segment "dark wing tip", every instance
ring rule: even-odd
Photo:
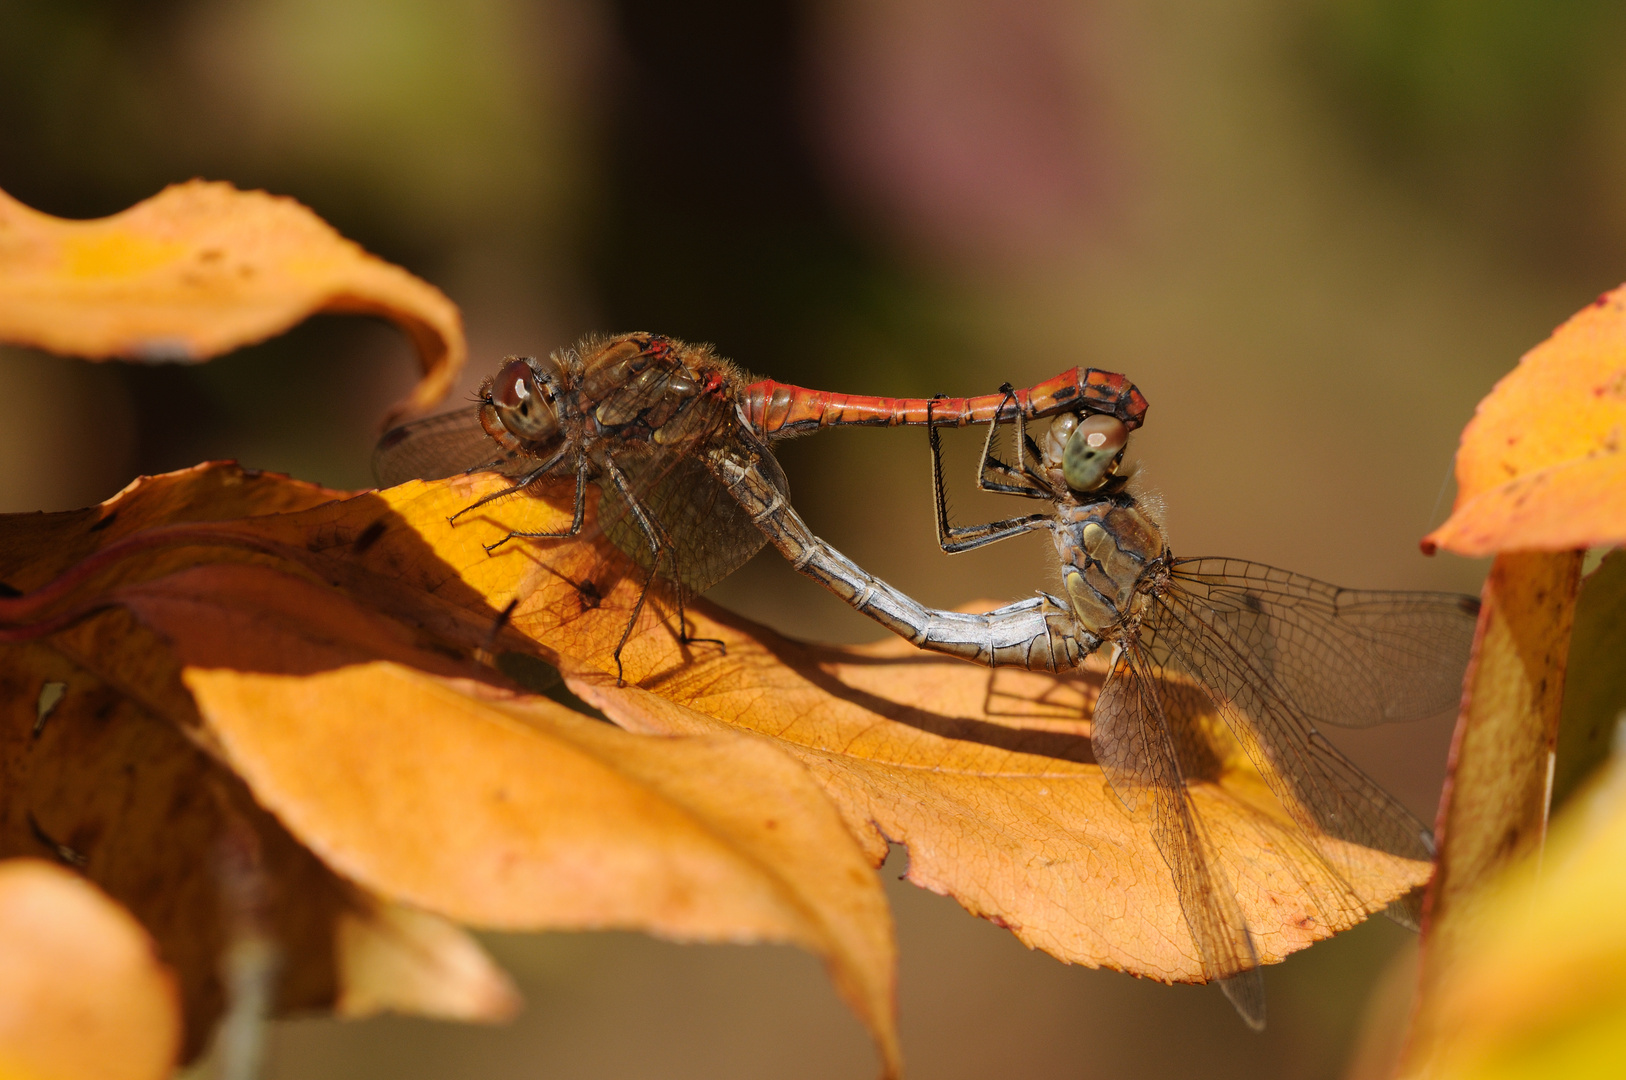
[[[1262,975],[1258,967],[1218,980],[1221,989],[1248,1027],[1257,1032],[1262,1032],[1266,1025],[1266,1011],[1265,992]]]
[[[407,438],[410,433],[410,425],[402,425],[391,429],[382,436],[375,449],[375,453],[390,450],[397,446]]]
[[[1423,900],[1426,886],[1418,886],[1392,901],[1387,907],[1384,912],[1390,920],[1403,927],[1414,932],[1419,931],[1421,925]]]

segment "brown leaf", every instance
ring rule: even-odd
[[[99,571],[80,576],[84,592],[65,591],[61,603],[115,601],[141,621],[112,635],[102,628],[129,614],[102,615],[53,636],[82,663],[116,675],[244,779],[256,798],[327,864],[372,893],[468,923],[508,929],[628,927],[683,940],[788,941],[825,955],[838,986],[873,1031],[891,1073],[898,1067],[892,1012],[894,948],[884,894],[840,817],[805,770],[762,741],[727,732],[689,739],[649,739],[580,716],[545,699],[516,693],[494,671],[449,656],[447,637],[489,642],[496,612],[473,613],[480,594],[466,589],[420,545],[411,567],[439,587],[418,592],[369,571],[368,561],[406,559],[404,542],[416,536],[378,495],[365,495],[298,514],[147,531],[106,546]],[[379,617],[320,579],[322,575],[416,618],[416,627]],[[360,985],[346,1007],[390,1004]],[[425,626],[443,631],[437,652],[421,648]],[[152,675],[155,655],[167,657],[174,678]]]
[[[465,362],[467,350],[458,309],[435,287],[365,252],[294,200],[196,180],[173,186],[117,215],[92,221],[69,221],[34,211],[0,191],[0,339],[91,359],[119,357],[151,361],[199,361],[282,332],[320,311],[377,314],[396,322],[414,340],[425,376],[397,413],[424,409],[444,397]]]
[[[60,1080],[160,1080],[172,1074],[180,1039],[180,1016],[173,978],[156,956],[151,938],[130,914],[76,874],[32,858],[0,861],[0,1028],[0,1076]]]
[[[1555,551],[1626,543],[1626,405],[1626,285],[1584,308],[1533,350],[1484,398],[1464,432],[1456,460],[1457,500],[1451,517],[1423,541],[1426,551],[1437,547],[1473,557],[1511,550]]]
[[[271,473],[207,463],[159,477],[140,477],[101,505],[65,512],[0,515],[0,582],[19,592],[32,592],[98,550],[142,530],[169,524],[226,520],[305,509],[347,497],[349,493]]]
[[[218,970],[230,936],[219,871],[218,845],[231,820],[246,821],[253,827],[273,889],[267,919],[287,958],[277,992],[282,1011],[323,1006],[335,995],[332,948],[334,920],[348,905],[344,886],[261,809],[240,782],[202,751],[172,722],[95,673],[95,657],[103,648],[138,649],[145,640],[129,634],[130,616],[113,612],[45,643],[0,644],[0,856],[52,857],[71,863],[135,915],[157,942],[159,954],[176,974],[186,1023],[181,1061],[200,1052],[226,1001]],[[160,652],[147,654],[150,664],[171,668]],[[68,658],[83,649],[92,657],[84,666]]]

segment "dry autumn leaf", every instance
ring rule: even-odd
[[[538,652],[570,673],[572,687],[629,727],[665,733],[757,732],[805,765],[824,787],[873,861],[881,860],[887,837],[910,845],[912,880],[943,892],[1067,961],[1110,966],[1169,981],[1204,977],[1147,821],[1124,810],[1089,757],[1086,709],[1100,674],[1064,679],[982,669],[889,644],[873,651],[801,646],[697,604],[693,635],[725,642],[683,644],[653,614],[643,620],[623,654],[632,687],[615,687],[610,653],[637,594],[638,576],[606,541],[517,546],[488,557],[483,547],[515,525],[542,526],[570,500],[506,500],[450,526],[446,518],[499,481],[471,478],[399,488],[301,512],[221,525],[212,543],[258,554],[277,552],[421,631],[468,650],[519,647]],[[1190,716],[1214,749],[1213,767],[1193,791],[1266,960],[1277,960],[1358,920],[1428,878],[1429,867],[1365,850],[1330,852],[1331,840],[1306,837],[1283,811],[1213,716]],[[1363,879],[1342,881],[1327,862],[1358,867]],[[205,544],[208,538],[176,533],[172,543]]]
[[[227,1002],[219,968],[232,942],[234,917],[220,848],[223,836],[249,831],[260,875],[270,884],[260,919],[284,956],[275,1002],[280,1010],[319,1008],[366,990],[383,948],[392,944],[424,958],[425,946],[388,930],[388,907],[337,878],[260,808],[249,791],[159,710],[142,704],[154,686],[132,687],[114,670],[109,681],[68,657],[80,648],[98,651],[104,643],[134,660],[143,646],[159,647],[132,622],[112,614],[49,642],[0,645],[0,689],[5,701],[0,747],[0,850],[9,855],[49,856],[77,869],[130,909],[156,939],[160,953],[177,974],[186,1021],[183,1061],[199,1053]],[[391,1007],[436,1015],[501,1017],[509,1008],[481,1008],[502,978],[488,963],[485,971],[439,987],[437,996],[419,1001],[398,994]],[[444,945],[448,952],[478,948],[466,940]],[[350,939],[335,941],[335,926],[351,927]],[[464,963],[446,966],[461,974],[470,968]]]
[[[391,1011],[482,1023],[509,1017],[521,1007],[517,990],[479,945],[448,920],[425,911],[390,902],[378,901],[368,912],[341,914],[337,927],[337,950],[341,958],[340,991],[333,1009],[341,1016],[355,1018]]]
[[[947,894],[1066,961],[1103,965],[1169,981],[1205,978],[1146,815],[1129,814],[1089,756],[1086,712],[1102,674],[1058,678],[1008,671],[994,673],[950,658],[925,656],[895,640],[869,650],[829,649],[795,643],[700,604],[691,610],[690,636],[724,643],[681,645],[670,629],[647,618],[622,653],[628,681],[641,689],[616,687],[609,655],[640,585],[609,543],[535,545],[487,556],[483,547],[513,528],[558,529],[568,516],[570,492],[559,488],[551,501],[491,503],[450,529],[440,522],[493,487],[489,479],[444,484],[404,485],[385,494],[416,527],[410,543],[426,540],[497,608],[517,600],[508,625],[532,638],[570,676],[570,686],[626,727],[664,733],[743,729],[772,737],[819,777],[877,863],[889,838],[909,846],[912,881]],[[1327,854],[1335,842],[1305,836],[1288,817],[1215,715],[1188,716],[1213,747],[1213,766],[1194,793],[1267,963],[1341,930],[1427,879],[1429,866],[1362,849]],[[374,543],[378,559],[411,577],[402,539],[386,529]],[[1352,878],[1343,881],[1327,864],[1347,862]]]
[[[158,959],[152,939],[131,915],[78,875],[35,859],[11,859],[0,862],[0,993],[0,1076],[20,1080],[160,1080],[171,1075],[180,1043],[180,1012],[173,978]]]
[[[1459,911],[1471,906],[1486,882],[1517,856],[1540,846],[1545,828],[1567,655],[1582,553],[1531,553],[1498,556],[1484,588],[1481,614],[1465,684],[1463,703],[1454,735],[1436,828],[1440,854],[1425,903],[1423,984],[1425,993],[1457,944]]]
[[[96,515],[39,515],[6,519],[0,549],[17,559],[49,536],[58,550],[105,543],[101,562],[64,601],[115,605],[37,642],[8,645],[24,682],[54,677],[69,684],[45,731],[78,738],[82,717],[63,714],[87,696],[51,663],[103,677],[179,746],[127,749],[122,760],[189,759],[239,778],[279,828],[332,894],[327,904],[289,904],[286,914],[365,954],[335,960],[316,942],[279,930],[286,952],[327,978],[300,1002],[360,1011],[392,1003],[377,982],[354,985],[367,971],[401,969],[433,934],[404,935],[400,917],[380,926],[370,895],[474,925],[510,929],[628,927],[682,940],[791,941],[825,955],[837,985],[874,1032],[890,1074],[897,1071],[890,918],[878,883],[838,814],[805,771],[763,741],[731,733],[684,739],[651,739],[623,732],[536,696],[516,693],[501,675],[446,654],[457,637],[490,640],[495,610],[479,618],[440,597],[397,587],[356,561],[374,546],[342,535],[352,522],[358,535],[390,508],[370,494],[296,514],[120,533],[121,525],[151,524],[155,507],[198,509],[197,493],[221,490],[242,510],[242,486],[265,490],[267,504],[296,503],[309,485],[273,497],[266,476],[222,481],[237,469],[194,470],[137,484]],[[83,857],[93,878],[107,854],[97,835],[64,820],[60,800],[51,804],[53,837]],[[175,947],[205,953],[176,967],[203,987],[218,944],[195,935]],[[320,897],[322,890],[288,883],[289,868],[268,856],[267,875],[283,896]],[[12,561],[3,568],[7,583],[48,581],[57,567]],[[353,601],[350,590],[417,618],[416,630]],[[481,1015],[468,1002],[437,1003],[426,979],[424,1005],[457,1015]],[[469,967],[455,940],[425,967]],[[484,1016],[508,1008],[502,988],[486,986]],[[120,758],[74,771],[79,782],[92,784]],[[13,816],[44,811],[25,794],[10,806]],[[404,946],[380,961],[376,947],[393,939]],[[165,886],[209,889],[210,882],[164,880]],[[376,929],[358,936],[351,928],[371,915]],[[142,859],[148,843],[131,843],[128,857]],[[275,519],[249,551],[242,542]],[[207,1027],[207,1003],[189,1015]],[[27,765],[32,747],[19,745],[15,757]],[[340,555],[312,553],[337,542]],[[478,594],[440,591],[469,602]]]
[[[235,190],[229,184],[194,181],[173,186],[117,215],[92,221],[69,221],[34,211],[0,191],[0,340],[92,359],[119,357],[149,361],[199,361],[282,332],[311,315],[322,311],[375,314],[394,320],[413,339],[423,365],[424,377],[396,414],[425,409],[445,396],[467,358],[459,310],[439,290],[397,267],[372,256],[291,198]]]
[[[1526,355],[1478,406],[1474,417],[1465,428],[1456,460],[1457,499],[1450,518],[1423,540],[1425,550],[1442,549],[1470,557],[1506,551],[1560,551],[1626,543],[1626,409],[1626,285],[1598,298]]]

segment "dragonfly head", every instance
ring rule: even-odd
[[[553,357],[543,360],[515,357],[509,359],[482,393],[503,428],[518,439],[529,443],[548,442],[559,433],[559,417],[556,403],[563,383],[563,369]]]
[[[1118,471],[1122,462],[1129,432],[1127,426],[1116,417],[1102,414],[1088,414],[1081,418],[1076,414],[1069,413],[1058,418],[1051,426],[1042,448],[1045,466],[1053,472],[1059,470],[1069,490],[1080,493],[1095,491],[1107,484]]]

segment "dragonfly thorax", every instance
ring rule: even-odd
[[[1101,637],[1133,620],[1146,601],[1150,573],[1161,564],[1167,551],[1161,526],[1130,496],[1122,492],[1090,502],[1059,505],[1053,537],[1062,562],[1064,586],[1076,615],[1085,628]]]

